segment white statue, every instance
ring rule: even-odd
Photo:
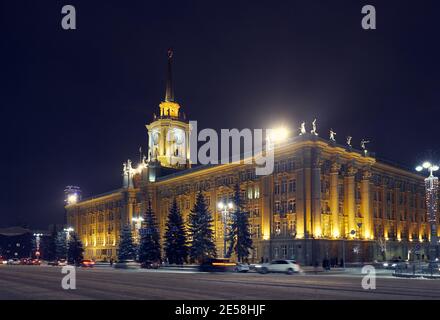
[[[300,135],[306,134],[305,122],[302,122],[301,124],[300,131]]]
[[[362,139],[361,142],[361,148],[366,151],[366,144],[371,142],[364,139]]]
[[[318,135],[317,130],[316,122],[317,120],[316,117],[312,123],[312,128],[311,133],[312,135],[316,135],[316,136]]]
[[[336,132],[333,131],[333,129],[330,129],[330,140],[335,142],[336,141],[335,138]]]
[[[353,136],[347,136],[347,145],[350,147],[352,147],[351,143],[352,137]]]

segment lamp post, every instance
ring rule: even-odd
[[[74,231],[75,230],[71,227],[67,227],[69,228],[64,228],[64,232],[66,233],[66,241],[68,242],[70,238],[70,233]]]
[[[429,249],[430,267],[434,267],[437,263],[436,264],[437,248],[438,244],[437,227],[437,213],[438,209],[437,198],[439,184],[438,177],[433,176],[433,172],[438,171],[440,166],[434,165],[429,162],[424,162],[423,164],[416,167],[416,171],[420,172],[424,170],[429,171],[429,176],[425,180],[426,206],[427,208],[428,220],[430,227],[430,242]]]
[[[68,228],[64,228],[64,232],[66,233],[66,249],[67,247],[66,254],[66,261],[68,261],[68,243],[70,239],[70,233],[74,231],[75,230],[71,227],[66,227]]]
[[[346,237],[347,239],[346,235],[342,240],[342,245],[343,249],[342,247],[343,263],[343,269],[345,269],[346,263],[345,247]],[[351,230],[350,233],[350,235],[354,236],[356,233],[356,231],[355,230]]]
[[[223,257],[225,258],[227,254],[227,248],[226,250],[227,242],[227,225],[229,218],[229,211],[233,209],[233,205],[232,202],[228,202],[227,204],[223,202],[219,202],[218,205],[218,209],[221,211],[222,215],[223,229],[224,251]]]
[[[140,216],[138,217],[133,217],[132,220],[134,223],[136,234],[136,238],[139,242],[139,231],[142,225],[142,223],[144,220],[144,218]]]
[[[36,245],[36,250],[35,255],[37,259],[39,259],[40,253],[40,243],[41,237],[44,235],[41,233],[34,233],[33,236],[35,237]]]

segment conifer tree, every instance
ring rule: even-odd
[[[216,251],[212,226],[213,220],[211,214],[208,209],[205,198],[201,191],[197,195],[196,202],[189,216],[189,234],[191,238],[190,251],[190,256],[191,260],[200,262],[209,257],[216,257]]]
[[[123,262],[129,260],[134,260],[136,255],[136,249],[134,244],[133,241],[132,233],[130,225],[125,225],[121,230],[119,245],[118,258],[119,262]]]
[[[186,232],[182,217],[175,198],[169,210],[168,220],[166,225],[165,240],[165,254],[167,259],[170,264],[182,264],[187,261],[188,249],[187,245]]]
[[[67,236],[65,231],[58,231],[57,234],[55,242],[56,244],[56,258],[59,259],[66,259],[67,257]]]
[[[228,252],[229,258],[232,254],[234,252],[240,262],[247,258],[253,248],[253,244],[251,236],[249,229],[249,213],[245,211],[243,201],[241,197],[240,187],[237,183],[234,188],[234,193],[233,200],[234,210],[231,215],[231,222],[229,227],[229,231],[228,238],[230,244]]]
[[[41,243],[42,258],[45,260],[50,261],[56,260],[57,256],[57,233],[56,226],[54,225],[50,235],[42,238]]]
[[[82,243],[77,234],[78,233],[72,233],[69,238],[67,251],[68,261],[71,264],[78,265],[83,259],[83,255],[84,251]]]
[[[138,255],[139,257],[139,262],[151,261],[156,262],[161,261],[161,254],[160,237],[159,228],[158,228],[155,215],[151,207],[151,202],[149,202],[147,210],[145,216],[145,226],[140,230],[141,236]]]

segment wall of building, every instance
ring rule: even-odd
[[[255,249],[249,259],[254,262],[281,257],[294,258],[309,265],[316,260],[320,261],[325,257],[342,259],[343,238],[347,261],[359,259],[365,261],[381,259],[382,253],[377,247],[386,242],[391,243],[388,256],[405,256],[414,244],[427,242],[429,236],[424,199],[423,178],[410,172],[378,162],[372,157],[317,138],[299,138],[276,149],[274,173],[268,176],[256,176],[253,165],[237,164],[221,165],[204,169],[183,171],[179,174],[163,177],[154,182],[147,180],[148,174],[139,174],[133,189],[119,190],[103,197],[98,197],[67,207],[68,221],[80,235],[85,245],[87,258],[103,259],[116,256],[120,227],[129,222],[136,231],[132,218],[143,214],[150,198],[163,234],[165,227],[169,206],[176,197],[185,221],[194,203],[196,194],[200,189],[205,195],[211,212],[214,218],[214,229],[218,253],[223,254],[223,225],[217,202],[231,200],[234,184],[239,183],[249,214]],[[359,248],[358,253],[352,254],[355,248]]]

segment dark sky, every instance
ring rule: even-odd
[[[128,158],[137,159],[138,147],[147,143],[145,124],[150,122],[164,94],[167,48],[174,48],[174,74],[176,98],[190,119],[199,121],[199,128],[266,128],[282,123],[296,130],[302,120],[309,122],[317,116],[321,136],[325,136],[331,126],[340,140],[350,133],[357,145],[364,136],[372,141],[370,148],[378,156],[413,167],[430,153],[437,160],[440,89],[439,76],[439,1],[357,1],[353,0],[261,1],[146,1],[0,0],[0,94],[2,151],[0,161],[0,226],[23,224],[44,229],[50,223],[63,222],[63,190],[65,185],[79,185],[86,196],[120,187],[122,163]],[[78,30],[65,32],[61,27],[61,7],[67,4],[76,5]],[[366,4],[376,5],[378,30],[366,31],[361,28],[361,7]]]

